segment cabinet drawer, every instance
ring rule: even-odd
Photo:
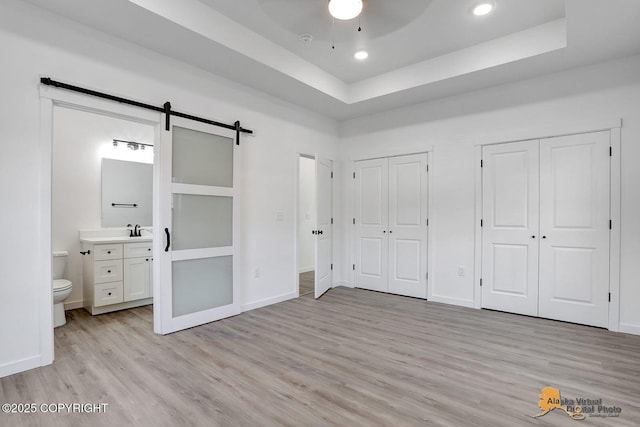
[[[121,259],[123,256],[123,244],[101,244],[99,245],[94,245],[94,258],[96,261],[103,260]]]
[[[95,287],[94,306],[96,307],[120,303],[124,302],[123,301],[123,282],[110,282],[112,283],[97,284]]]
[[[124,244],[124,258],[128,258],[147,257],[151,256],[152,252],[152,242],[141,242],[139,243],[128,243]]]
[[[94,276],[94,282],[95,284],[108,282],[123,281],[123,266],[122,259],[117,260],[113,260],[95,261]]]

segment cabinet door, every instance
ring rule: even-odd
[[[147,298],[151,297],[151,288],[150,273],[151,257],[146,257],[144,258],[130,258],[124,259],[124,283],[123,281],[124,299],[125,302]]]
[[[376,159],[356,162],[356,166],[355,247],[355,287],[386,292],[388,288],[388,280],[387,276],[388,262],[388,159]]]
[[[609,259],[609,178],[610,174],[609,131],[541,140],[540,144],[541,170],[540,233],[542,237],[540,244],[540,316],[549,318],[602,327],[608,327]]]
[[[538,245],[539,239],[539,140],[494,145],[483,147],[483,183],[482,274],[482,307],[508,312],[534,316],[538,316]]]
[[[421,298],[427,298],[427,282],[426,278],[427,258],[427,153],[405,156],[389,158],[389,222],[388,233],[389,245],[388,288],[389,292],[402,295]]]

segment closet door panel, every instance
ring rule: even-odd
[[[482,258],[482,307],[515,313],[536,316],[538,312],[538,286],[539,172],[539,144],[537,140],[494,145],[483,147],[483,220],[482,237],[483,241]]]
[[[376,159],[374,160],[360,161],[355,163],[356,182],[355,213],[356,222],[355,227],[355,286],[366,289],[381,291],[387,291],[388,251],[388,239],[387,235],[388,217],[388,159]]]
[[[427,153],[407,156],[393,157],[389,160],[389,292],[413,297],[426,298],[427,290],[426,270],[427,264]]]
[[[540,254],[540,316],[555,319],[602,327],[608,327],[609,259],[609,170],[610,166],[609,147],[609,131],[541,140],[541,179],[540,226],[542,236]]]

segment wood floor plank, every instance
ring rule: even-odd
[[[602,398],[604,404],[620,406],[623,412],[615,419],[589,417],[583,422],[591,426],[640,426],[640,337],[614,333],[596,328],[484,310],[475,310],[357,289],[334,288],[318,300],[309,297],[292,300],[163,337],[152,333],[152,308],[148,306],[94,317],[80,309],[68,313],[68,324],[55,330],[56,360],[53,365],[0,379],[0,403],[108,403],[105,414],[0,414],[1,426],[234,426],[520,426],[575,426],[576,422],[558,409],[536,420],[538,395],[543,387],[559,387],[564,398]]]

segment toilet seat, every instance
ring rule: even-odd
[[[53,290],[56,291],[64,291],[70,289],[72,286],[72,282],[68,280],[64,279],[57,279],[53,280]]]

